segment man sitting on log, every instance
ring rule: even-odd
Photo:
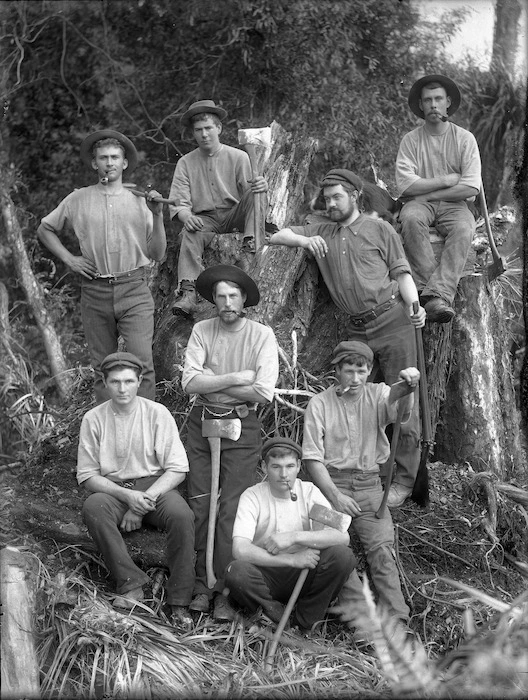
[[[149,577],[132,561],[121,533],[137,530],[145,523],[167,531],[167,559],[169,577],[166,588],[172,623],[187,626],[193,623],[188,611],[194,583],[194,528],[192,511],[176,489],[188,473],[188,460],[174,420],[167,407],[137,395],[142,379],[143,363],[128,351],[109,354],[100,365],[110,400],[88,411],[82,419],[78,451],[77,479],[90,493],[83,506],[84,521],[116,585],[115,606],[129,608],[145,598],[144,588],[149,582]]]
[[[303,631],[310,630],[316,622],[323,619],[330,602],[334,600],[356,564],[349,544],[348,532],[331,527],[314,531],[310,527],[310,510],[316,503],[330,510],[330,505],[315,484],[297,479],[301,466],[301,447],[286,436],[267,440],[262,449],[262,464],[267,480],[249,488],[240,496],[233,532],[233,560],[226,569],[226,583],[231,595],[243,608],[254,614],[259,608],[275,623],[280,623],[287,602],[303,569],[310,569],[296,604],[293,623]]]
[[[347,339],[362,341],[371,347],[386,382],[391,384],[397,381],[400,370],[416,365],[416,344],[414,326],[424,326],[426,313],[420,306],[417,315],[412,315],[412,304],[418,301],[418,295],[402,245],[400,237],[388,222],[362,214],[362,200],[363,182],[354,172],[342,169],[333,169],[326,174],[321,184],[331,222],[289,227],[272,235],[270,244],[303,247],[314,256],[334,303],[350,317],[345,330]],[[411,495],[420,460],[418,401],[411,418],[402,429],[396,457],[397,469],[390,490],[388,503],[390,507],[398,507]]]
[[[473,201],[481,186],[481,164],[477,143],[473,134],[449,121],[460,105],[461,96],[457,85],[447,77],[440,75],[426,75],[414,83],[409,92],[408,101],[411,111],[426,122],[404,136],[401,142],[396,162],[396,180],[399,196],[404,203],[400,213],[401,230],[404,246],[421,299],[430,321],[441,323],[450,322],[455,314],[452,304],[465,265],[475,229],[475,219],[468,207],[468,201]],[[429,229],[432,225],[446,241],[438,264],[430,240]]]
[[[325,390],[310,400],[305,414],[302,453],[303,460],[312,479],[336,510],[349,514],[352,518],[351,528],[358,537],[365,551],[372,579],[382,606],[393,616],[407,622],[409,615],[409,609],[403,597],[398,571],[393,553],[394,541],[394,529],[390,509],[384,508],[378,519],[376,515],[383,497],[379,469],[388,459],[390,450],[385,428],[396,420],[399,402],[392,397],[390,387],[385,384],[367,382],[374,358],[372,350],[365,343],[354,341],[343,341],[334,349],[332,359],[338,384]],[[363,628],[366,608],[358,573],[354,570],[340,593],[337,606],[330,610],[354,627]],[[420,374],[416,368],[409,367],[399,372],[399,379],[404,380],[411,388],[417,386]],[[398,400],[407,404],[403,408],[403,422],[409,419],[413,405],[413,393]]]
[[[254,229],[253,214],[255,194],[266,192],[268,188],[266,180],[261,176],[253,178],[249,158],[245,151],[221,143],[222,121],[228,113],[211,100],[202,100],[192,104],[181,118],[182,125],[191,129],[198,148],[179,159],[176,166],[170,191],[170,198],[176,200],[176,204],[170,206],[171,218],[176,218],[183,225],[177,272],[179,285],[179,296],[171,308],[174,314],[192,315],[196,305],[196,280],[202,268],[202,258],[205,247],[211,242],[215,234],[229,233],[235,229],[244,232],[244,244],[249,251],[254,250]]]
[[[210,599],[214,597],[214,617],[219,620],[233,620],[234,613],[223,592],[225,569],[232,560],[232,533],[239,497],[244,490],[255,483],[261,448],[261,426],[256,414],[256,407],[272,400],[278,375],[278,354],[277,343],[272,329],[246,317],[245,308],[258,304],[260,296],[256,283],[239,268],[231,265],[217,265],[202,272],[197,279],[196,286],[199,293],[216,306],[218,316],[195,323],[187,347],[182,382],[185,392],[199,395],[189,415],[187,445],[190,467],[188,492],[190,504],[195,516],[196,582],[191,610],[208,612]],[[240,437],[221,439],[219,486],[221,490],[214,542],[214,582],[207,565],[207,541],[211,492],[215,489],[211,451],[206,422],[229,423],[241,427]]]

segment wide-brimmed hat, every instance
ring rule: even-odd
[[[321,190],[325,187],[336,185],[348,184],[353,186],[357,191],[361,191],[363,184],[362,179],[352,171],[345,169],[331,169],[324,177],[320,184]]]
[[[451,104],[447,110],[447,114],[450,116],[454,114],[460,106],[461,98],[460,90],[454,81],[447,77],[439,74],[433,74],[424,76],[415,82],[410,89],[408,97],[408,104],[413,113],[419,117],[424,119],[424,114],[419,105],[422,88],[428,84],[438,82],[445,88],[447,95],[451,100]]]
[[[216,265],[205,270],[200,274],[196,281],[196,288],[200,295],[212,303],[214,303],[213,294],[213,286],[216,282],[223,281],[230,281],[235,283],[245,291],[247,297],[244,303],[244,307],[255,306],[260,301],[260,294],[256,283],[241,269],[232,265]]]
[[[101,371],[108,371],[116,367],[128,367],[138,369],[142,373],[144,368],[142,361],[133,354],[128,352],[115,352],[106,356],[101,363],[100,368]]]
[[[183,125],[188,126],[192,117],[197,114],[204,113],[211,113],[217,115],[221,121],[227,116],[227,111],[221,107],[216,105],[213,100],[199,100],[201,101],[194,102],[181,117],[181,121]]]
[[[86,137],[81,144],[80,151],[80,155],[82,160],[87,167],[91,168],[93,157],[92,149],[94,144],[98,141],[104,139],[116,139],[122,144],[125,151],[125,156],[128,162],[128,172],[132,171],[137,167],[138,161],[138,154],[136,149],[131,140],[121,133],[110,129],[105,129],[94,132]]]
[[[373,352],[369,346],[359,341],[341,341],[334,349],[331,364],[336,364],[349,355],[358,355],[365,358],[368,364],[372,364],[374,357]]]
[[[267,455],[272,448],[277,447],[282,447],[290,449],[295,452],[300,459],[302,455],[302,450],[300,445],[293,440],[287,437],[275,437],[265,441],[262,447],[261,454],[263,460],[265,460]]]

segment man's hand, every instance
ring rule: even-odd
[[[351,497],[339,492],[336,497],[332,501],[332,505],[334,509],[340,512],[348,514],[352,517],[356,517],[362,513],[361,509],[356,501]]]
[[[311,237],[304,238],[304,248],[317,258],[324,258],[328,250],[328,246],[326,242],[321,236],[315,236]]]
[[[147,206],[152,212],[156,217],[162,214],[163,203],[159,202],[155,202],[156,198],[162,198],[162,194],[153,189],[146,192],[146,200]]]
[[[126,532],[129,532],[140,529],[142,525],[142,516],[136,514],[129,509],[125,514],[122,520],[120,525],[120,529]]]
[[[248,180],[252,193],[255,194],[263,193],[268,191],[268,184],[266,180],[263,176],[257,176],[251,180]]]
[[[128,495],[127,496],[126,501],[131,511],[137,515],[143,517],[147,512],[155,510],[156,506],[156,501],[150,496],[147,493],[130,489],[126,489]]]
[[[204,224],[202,219],[198,216],[192,213],[192,211],[186,210],[178,213],[178,217],[183,224],[184,229],[189,232],[194,233],[202,229]]]
[[[94,263],[82,256],[75,256],[70,254],[65,261],[67,265],[72,271],[82,275],[88,279],[94,279],[98,272]]]
[[[414,367],[409,367],[409,368],[401,370],[399,374],[399,378],[407,382],[410,386],[414,388],[418,385],[420,377],[420,373],[418,369]]]
[[[412,325],[419,328],[425,326],[426,317],[426,313],[425,309],[420,305],[416,314],[412,314],[412,306],[411,309],[411,317],[410,315]]]
[[[275,555],[295,544],[295,532],[277,532],[272,534],[264,544],[265,549],[271,554]]]
[[[320,558],[320,554],[319,550],[308,548],[292,554],[292,566],[296,568],[305,569],[314,569],[317,565]]]

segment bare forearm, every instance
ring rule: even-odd
[[[95,475],[83,482],[83,486],[91,493],[105,493],[113,496],[124,503],[128,503],[128,490],[125,488],[113,482],[109,479],[100,475]]]
[[[257,566],[270,567],[290,567],[295,566],[295,560],[290,553],[281,553],[273,555],[269,553],[264,549],[253,544],[245,540],[243,542],[237,541],[239,539],[234,537],[233,546],[233,555],[235,559],[245,561]]]
[[[339,490],[333,482],[326,468],[323,463],[313,460],[304,460],[305,465],[314,483],[321,491],[334,507],[338,500]]]
[[[331,529],[315,531],[300,531],[295,533],[295,538],[296,544],[315,549],[325,549],[332,546],[339,545],[349,545],[349,537],[348,532],[344,533],[334,528]]]
[[[255,390],[250,386],[242,386],[238,387],[228,387],[222,392],[234,398],[244,402],[255,402],[264,404],[268,403],[268,399]]]
[[[427,201],[446,201],[453,202],[462,201],[475,196],[478,195],[478,189],[464,185],[457,185],[452,187],[433,191],[426,195]]]
[[[411,306],[413,303],[418,301],[418,294],[416,286],[411,274],[407,273],[402,273],[397,278],[399,290],[401,296],[406,305]]]
[[[212,393],[220,391],[225,391],[229,389],[240,388],[248,388],[246,387],[236,387],[237,378],[235,373],[230,373],[221,375],[204,374],[196,375],[188,382],[185,388],[186,393],[191,394],[195,393],[200,394]]]
[[[60,240],[54,230],[45,224],[42,223],[37,230],[37,235],[42,244],[51,252],[64,263],[69,264],[69,261],[72,255],[65,247]]]
[[[269,242],[270,245],[284,245],[288,247],[306,247],[306,241],[309,239],[294,233],[291,229],[285,228],[273,234]]]

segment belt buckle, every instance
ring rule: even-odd
[[[351,317],[351,321],[354,326],[359,327],[363,326],[364,325],[364,321],[363,320],[359,318],[355,318]]]

